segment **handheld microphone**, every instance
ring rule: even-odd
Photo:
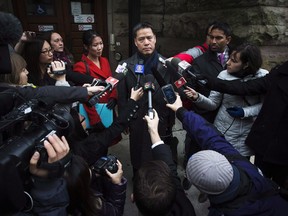
[[[203,79],[203,76],[194,70],[192,66],[187,62],[184,60],[182,61],[178,58],[174,58],[171,60],[171,64],[175,67],[178,68],[178,73],[182,75],[185,73],[189,74],[193,79],[197,80],[198,83],[204,86],[207,84],[207,80]]]
[[[126,61],[125,63],[124,61],[122,65],[118,65],[115,71],[117,74],[124,74],[124,77],[126,75],[128,71],[127,65]]]
[[[116,86],[119,81],[119,80],[113,77],[108,77],[105,81],[107,84],[103,91],[100,92],[91,97],[88,102],[87,101],[88,106],[92,107],[93,106],[98,102],[100,98],[107,90],[111,90]]]
[[[151,70],[153,75],[158,83],[160,87],[162,87],[168,84],[163,78],[159,72],[155,67],[152,67]]]
[[[154,117],[154,115],[152,103],[152,94],[155,90],[155,86],[153,82],[154,78],[151,74],[147,74],[149,75],[145,76],[146,82],[145,82],[143,90],[148,92],[148,115],[150,119],[153,119]]]
[[[137,74],[137,83],[135,87],[134,86],[134,90],[135,90],[139,89],[141,85],[140,84],[141,77],[144,73],[144,64],[143,66],[144,61],[141,59],[139,59],[139,63],[135,65],[135,69],[134,70],[135,74]]]
[[[18,42],[22,35],[23,31],[23,29],[21,23],[18,18],[13,15],[14,14],[4,12],[0,12],[0,74],[10,74],[12,69],[11,67],[10,52],[13,48],[10,46],[13,46]]]
[[[9,44],[13,46],[14,45],[18,42],[22,35],[23,31],[22,25],[18,18],[13,15],[14,14],[4,12],[0,12],[0,44]]]
[[[179,89],[183,86],[185,88],[186,88],[186,84],[187,82],[184,77],[181,77],[181,78],[175,81],[174,84],[177,88],[178,89]]]

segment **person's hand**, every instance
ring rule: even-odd
[[[144,119],[147,123],[149,133],[158,131],[158,129],[159,119],[158,114],[154,108],[153,110],[154,114],[154,118],[152,119],[147,115],[144,116]]]
[[[52,61],[50,65],[47,69],[47,72],[50,77],[58,81],[66,81],[66,74],[65,65],[64,61],[60,61],[62,60],[58,61]]]
[[[22,35],[20,39],[21,42],[24,42],[29,41],[36,37],[36,33],[32,31],[24,31],[22,34]]]
[[[186,86],[185,90],[184,88],[184,93],[185,93],[187,97],[193,100],[197,100],[199,96],[198,92],[197,92],[192,88],[191,88],[188,86]]]
[[[65,137],[63,136],[62,135],[61,139],[55,134],[47,137],[49,139],[44,141],[44,146],[47,152],[48,156],[48,163],[53,163],[63,158],[68,154],[70,149],[67,141]],[[37,164],[40,158],[40,153],[36,151],[30,160],[30,164],[29,169],[31,174],[40,177],[47,177],[49,172],[48,170],[41,168],[37,168]]]
[[[180,98],[179,94],[176,94],[176,101],[172,104],[167,103],[166,106],[175,112],[181,107],[183,106],[182,103],[181,99]]]
[[[112,110],[113,108],[114,110],[115,105],[116,107],[117,101],[115,98],[110,98],[108,101],[107,105],[106,105],[108,109]]]
[[[148,127],[148,131],[150,135],[151,141],[152,145],[153,144],[157,142],[161,141],[160,134],[159,136],[158,129],[159,119],[158,114],[154,108],[153,110],[154,114],[154,118],[152,119],[147,115],[144,116],[144,119],[147,123]]]
[[[123,171],[121,162],[118,159],[117,162],[118,169],[116,173],[112,173],[107,170],[107,169],[105,170],[107,175],[110,177],[112,183],[115,184],[119,184],[117,185],[121,184],[122,177],[123,175]]]
[[[238,107],[234,106],[236,107],[231,107],[226,109],[226,110],[230,116],[236,118],[240,118],[244,117],[244,112],[243,108],[239,107]]]
[[[130,98],[134,100],[135,101],[137,101],[143,96],[144,92],[142,87],[139,88],[136,90],[135,91],[133,87],[131,90],[131,94]]]
[[[86,87],[88,92],[88,95],[91,96],[99,92],[103,91],[105,87],[103,86],[92,86],[89,84],[84,84],[83,87]],[[106,92],[101,96],[105,96],[107,94]]]

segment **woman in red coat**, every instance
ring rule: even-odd
[[[104,46],[101,36],[95,31],[91,30],[86,30],[83,34],[82,38],[85,52],[82,56],[81,61],[77,62],[74,66],[73,70],[76,72],[89,75],[97,79],[104,81],[110,76],[112,76],[112,74],[108,60],[104,57],[102,57],[102,54]],[[100,117],[96,111],[95,107],[88,107],[87,105],[83,105],[88,115],[91,126],[97,131],[101,130],[105,128],[101,121]],[[107,94],[100,99],[99,103],[107,103],[107,108],[112,110],[116,106],[117,100],[117,93],[115,87],[111,92],[107,90]]]

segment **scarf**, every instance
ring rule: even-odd
[[[137,53],[138,59],[143,59],[144,61],[144,73],[145,75],[150,74],[152,74],[151,68],[156,67],[157,69],[158,61],[158,55],[157,51],[154,51],[151,55],[147,56],[145,56],[139,52]]]

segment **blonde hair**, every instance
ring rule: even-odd
[[[11,69],[11,73],[9,74],[4,74],[0,75],[0,81],[10,84],[14,84],[19,85],[20,83],[20,75],[23,69],[26,68],[27,64],[23,57],[20,55],[14,52],[12,52],[10,53]]]

